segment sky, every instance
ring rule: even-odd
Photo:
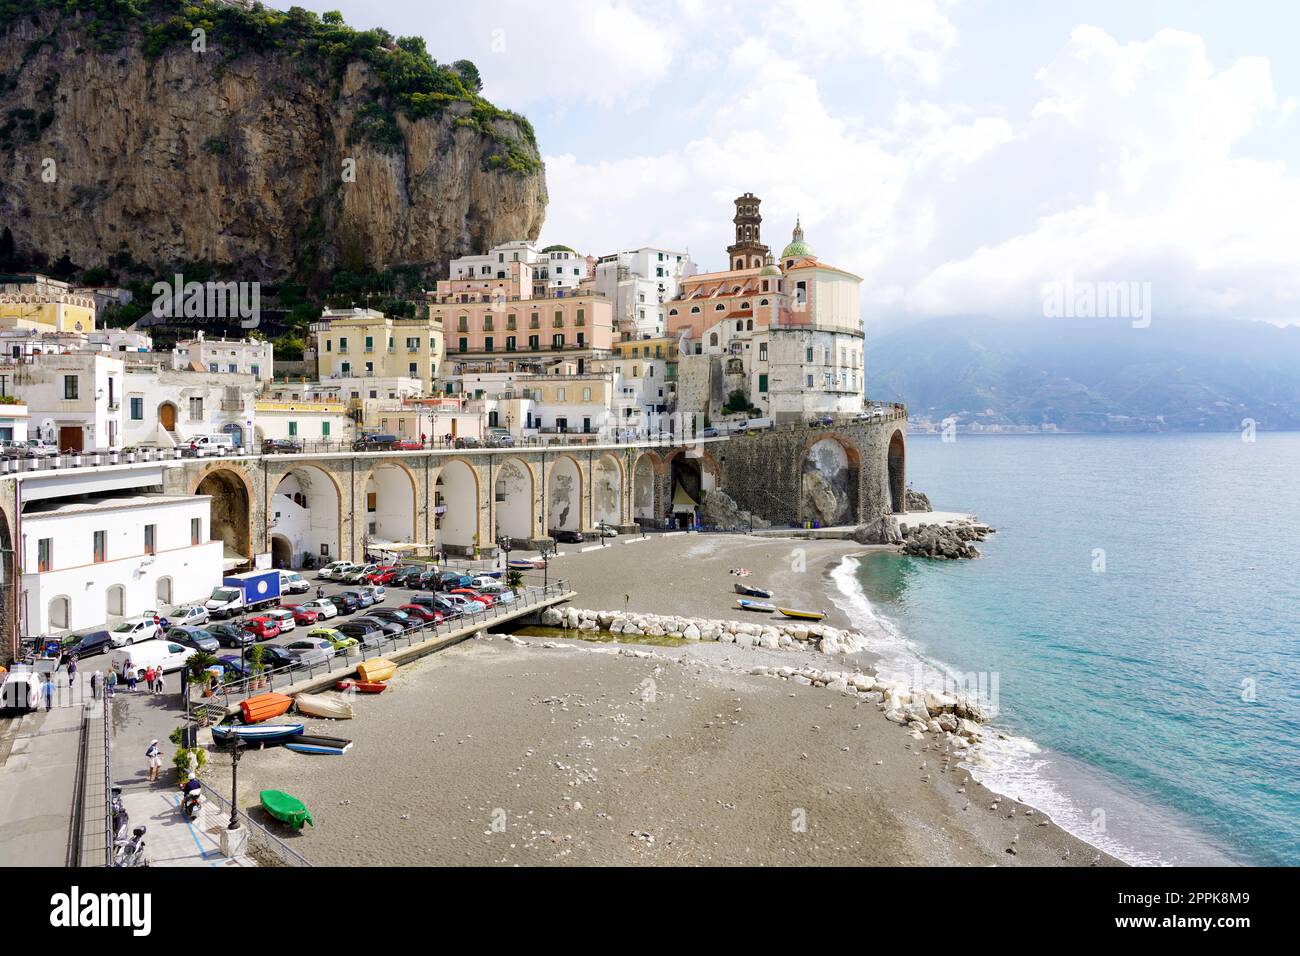
[[[862,304],[867,326],[888,327],[934,316],[980,314],[1013,318],[1041,315],[1047,283],[1148,282],[1152,314],[1300,322],[1300,60],[1294,56],[1300,4],[1142,0],[1040,3],[984,0],[656,0],[478,1],[472,4],[401,0],[297,0],[313,10],[339,9],[351,25],[425,37],[430,52],[442,62],[471,58],[481,70],[488,99],[531,118],[546,165],[549,205],[541,238],[597,255],[645,245],[688,250],[703,271],[725,268],[734,198],[749,190],[763,199],[763,238],[779,254],[798,214],[817,257],[863,277]]]

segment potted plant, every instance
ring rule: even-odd
[[[190,779],[190,770],[192,764],[196,776],[203,771],[207,763],[207,753],[205,749],[200,747],[185,747],[185,728],[177,727],[168,738],[177,747],[173,757],[173,765],[177,771],[178,782],[183,784]]]
[[[521,570],[512,568],[507,571],[506,580],[508,587],[512,590],[518,592],[521,588],[523,584],[523,576]]]
[[[254,689],[260,689],[266,686],[267,680],[264,676],[265,667],[263,661],[264,656],[263,647],[260,643],[254,645],[250,653],[250,657],[253,675],[254,675],[250,686]]]
[[[217,658],[209,652],[199,650],[189,658],[188,665],[188,683],[202,687],[202,697],[210,697],[213,693],[213,681],[209,668],[220,665]]]

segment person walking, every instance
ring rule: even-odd
[[[52,703],[54,692],[54,683],[52,674],[47,674],[43,686],[43,691],[46,711],[52,710]]]
[[[124,674],[126,681],[128,691],[134,692],[136,689],[138,678],[133,662],[128,658],[124,666]]]
[[[110,698],[114,696],[118,682],[117,671],[109,670],[106,680],[106,695]]]
[[[92,694],[92,700],[98,700],[101,676],[99,671],[94,671],[91,675],[89,681]]]
[[[154,681],[155,673],[154,668],[151,664],[145,671],[145,687],[147,693],[154,693]]]
[[[154,672],[154,693],[161,694],[164,692],[164,674],[161,666],[157,666]]]
[[[68,660],[68,668],[69,688],[73,688],[75,685],[77,669],[77,658],[75,654],[70,654]]]
[[[146,752],[146,756],[148,760],[149,772],[149,782],[155,782],[160,779],[161,769],[161,752],[158,739],[153,739]]]

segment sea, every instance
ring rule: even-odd
[[[882,669],[983,692],[997,736],[968,765],[976,779],[1000,793],[1028,802],[1083,839],[1129,863],[1145,865],[1300,865],[1300,434],[1256,432],[1250,442],[1238,435],[1053,435],[909,437],[906,466],[908,484],[929,496],[936,510],[971,511],[996,529],[974,561],[935,561],[879,553],[848,559],[834,574],[840,604],[871,639]]]

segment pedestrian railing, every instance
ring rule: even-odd
[[[281,865],[292,867],[313,867],[312,863],[299,853],[250,817],[246,811],[241,811],[239,816],[249,832],[249,841],[251,845],[267,853]],[[205,799],[217,807],[220,816],[228,816],[232,809],[230,801],[209,784],[200,781]]]
[[[111,726],[109,696],[106,691],[102,697],[103,707],[104,793],[105,831],[105,866],[112,867],[114,851],[114,838],[111,757]]]

